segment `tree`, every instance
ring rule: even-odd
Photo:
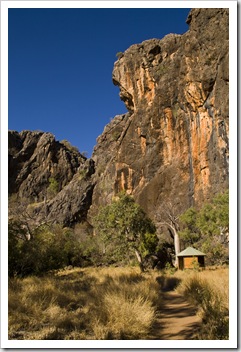
[[[179,233],[182,241],[189,245],[192,245],[197,248],[201,248],[201,250],[207,254],[210,264],[221,263],[227,261],[228,255],[229,229],[229,195],[228,190],[224,192],[216,195],[211,201],[204,204],[200,210],[190,208],[184,213],[180,217],[182,229]]]
[[[160,207],[156,214],[156,219],[159,225],[159,226],[166,227],[173,241],[175,253],[175,257],[174,266],[177,266],[178,261],[177,256],[180,251],[180,244],[179,229],[180,231],[179,222],[179,216],[180,216],[172,202],[166,202],[164,208],[164,205],[160,211]]]
[[[32,274],[38,275],[50,270],[62,268],[69,265],[78,266],[82,267],[92,263],[91,259],[95,246],[90,237],[88,242],[80,241],[77,235],[69,228],[64,228],[59,224],[49,225],[45,224],[33,230],[32,235],[28,240],[27,236],[27,229],[23,229],[22,224],[16,221],[10,221],[9,225],[8,244],[9,253],[8,260],[8,264],[9,276],[24,276]]]
[[[229,194],[227,190],[225,192],[217,194],[210,203],[206,203],[201,209],[197,220],[197,224],[202,233],[213,234],[218,236],[228,234],[229,226]]]
[[[192,207],[188,209],[180,216],[180,223],[182,227],[182,229],[179,233],[180,238],[182,242],[183,242],[185,246],[190,245],[195,245],[195,243],[199,240],[201,236],[201,232],[199,228],[198,227],[197,221],[198,217],[198,211],[193,207]]]
[[[110,256],[115,262],[121,260],[121,258],[128,258],[132,252],[134,253],[139,263],[141,269],[143,272],[143,256],[155,250],[158,240],[155,233],[156,229],[154,224],[146,215],[139,205],[135,202],[133,198],[123,193],[119,195],[119,197],[110,204],[102,208],[94,220],[94,224],[96,232],[103,239],[103,252],[110,255]]]

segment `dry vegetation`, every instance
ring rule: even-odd
[[[140,275],[137,269],[120,269],[116,268],[102,269],[76,269],[56,272],[53,276],[35,277],[30,277],[22,279],[9,279],[9,339],[16,339],[121,339],[145,339],[155,319],[155,309],[158,298],[158,284],[151,275]]]
[[[216,271],[195,272],[190,271],[171,273],[161,273],[157,271],[141,274],[137,268],[88,268],[84,269],[63,270],[41,277],[34,276],[21,279],[17,278],[9,279],[9,339],[42,340],[58,340],[133,339],[147,339],[155,322],[156,314],[161,305],[160,277],[168,283],[181,282],[176,288],[200,307],[200,312],[204,321],[203,330],[200,334],[200,339],[211,339],[220,338],[221,332],[225,340],[225,332],[228,325],[227,315],[228,303],[228,269]],[[200,300],[200,296],[205,298]]]
[[[178,292],[184,295],[190,301],[199,308],[199,314],[203,320],[202,328],[199,333],[199,339],[212,340],[223,340],[229,338],[229,280],[228,269],[214,269],[197,272],[189,271],[191,272],[178,272],[177,274],[181,280],[180,284],[177,288]]]

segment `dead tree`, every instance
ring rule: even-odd
[[[180,231],[179,224],[179,218],[180,214],[178,213],[177,212],[174,206],[171,202],[166,202],[168,203],[163,204],[161,209],[159,207],[158,211],[155,216],[159,226],[161,226],[166,227],[170,235],[173,240],[175,253],[175,257],[174,266],[177,267],[178,263],[177,255],[179,254],[180,250],[180,244],[179,229]]]

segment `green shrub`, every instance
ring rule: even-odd
[[[69,265],[82,267],[87,265],[94,264],[97,259],[98,248],[95,242],[89,238],[84,241],[79,241],[77,237],[71,229],[60,227],[62,226],[56,225],[51,226],[43,225],[34,231],[29,241],[25,236],[25,231],[19,223],[14,223],[10,222],[9,229],[9,255],[8,259],[9,271],[9,276],[26,276],[32,274],[38,275],[51,270],[62,268]],[[90,258],[93,257],[93,262]]]
[[[53,198],[58,193],[59,189],[59,184],[57,180],[54,177],[50,177],[49,180],[49,185],[47,190],[48,198]]]
[[[116,56],[119,60],[122,56],[123,58],[124,53],[123,55],[123,52],[118,52],[117,51]]]

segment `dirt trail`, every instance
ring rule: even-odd
[[[185,298],[174,291],[173,288],[169,289],[162,289],[160,310],[159,310],[156,323],[152,332],[152,339],[169,340],[192,340],[197,339],[196,335],[201,325],[201,318],[197,314],[197,309],[188,302],[187,302]]]

